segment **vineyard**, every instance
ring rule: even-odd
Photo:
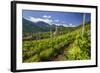
[[[23,61],[25,63],[37,62],[50,61],[56,61],[71,60],[87,60],[91,58],[91,43],[90,39],[91,41],[90,27],[90,23],[86,23],[85,26],[85,30],[83,36],[82,33],[82,26],[79,26],[75,28],[69,32],[65,31],[67,32],[60,31],[63,33],[58,33],[57,35],[53,35],[54,32],[44,32],[36,33],[32,33],[32,37],[34,38],[30,39],[26,40],[27,39],[23,39],[23,47],[22,51]],[[38,36],[40,37],[37,37]]]

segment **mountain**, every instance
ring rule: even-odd
[[[50,29],[49,24],[42,21],[40,21],[36,23],[30,21],[24,18],[22,19],[23,25],[23,32],[43,32],[51,30]]]
[[[42,21],[38,21],[36,24],[37,26],[42,27],[48,27],[51,26],[47,23]]]
[[[74,29],[74,27],[66,27],[62,25],[57,26],[56,24],[50,24],[43,21],[34,22],[24,18],[22,19],[23,25],[23,32],[46,32],[51,31],[49,30],[55,31],[56,27],[58,27],[58,30],[61,31],[70,31]]]

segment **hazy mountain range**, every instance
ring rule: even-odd
[[[22,18],[23,26],[23,31],[26,32],[46,32],[52,30],[50,29],[55,30],[56,26],[59,28],[66,29],[64,28],[75,27],[77,26],[72,26],[72,24],[66,25],[68,24],[57,24],[51,23],[53,24],[42,21],[38,21],[36,22],[28,20],[29,19]]]

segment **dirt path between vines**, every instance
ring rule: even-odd
[[[62,53],[56,56],[57,57],[53,60],[58,61],[63,61],[67,60],[67,54],[69,53],[67,53],[70,48],[71,50],[72,46],[73,48],[74,42],[71,43],[63,49]]]

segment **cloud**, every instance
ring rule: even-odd
[[[64,24],[67,22],[63,21],[61,22]]]
[[[32,22],[36,23],[40,21],[42,21],[48,23],[50,25],[54,24],[58,26],[62,26],[61,25],[65,27],[76,27],[78,25],[73,25],[72,23],[68,24],[64,23],[55,23],[60,21],[57,19],[55,20],[42,18],[38,18],[30,16],[28,18],[24,18]]]
[[[43,17],[48,19],[52,17],[48,15],[44,15]]]
[[[36,23],[37,22],[42,21],[47,23],[51,23],[53,21],[49,19],[37,18],[29,16],[29,18],[27,18],[28,20]]]
[[[54,24],[58,26],[63,25],[61,24]]]
[[[63,26],[68,27],[76,27],[76,25],[74,25],[71,23],[69,24],[62,24]]]
[[[71,23],[70,22],[69,27],[76,27],[76,25],[74,25]]]
[[[57,19],[53,21],[58,22],[60,21]]]
[[[69,26],[73,26],[71,22],[69,25]]]
[[[76,25],[71,24],[67,24],[64,23],[60,24],[55,24],[58,26],[63,25],[61,26],[68,27],[76,27]]]

